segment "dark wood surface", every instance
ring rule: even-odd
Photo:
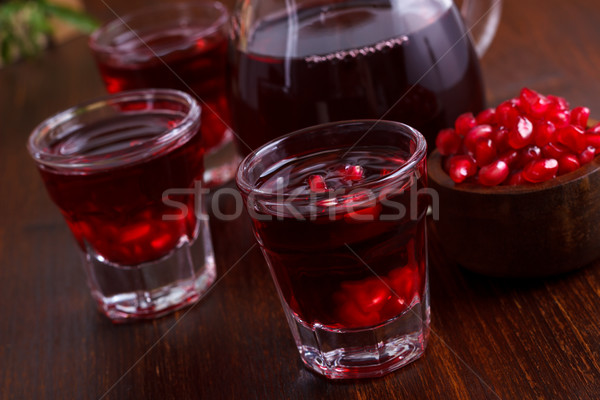
[[[330,382],[303,369],[264,261],[252,238],[246,217],[227,222],[211,221],[220,278],[208,295],[195,307],[152,322],[115,326],[97,312],[86,286],[75,244],[57,209],[51,203],[24,145],[31,129],[48,115],[105,92],[82,37],[46,52],[42,57],[0,69],[0,391],[1,399],[182,399],[186,398],[223,399],[592,399],[600,398],[600,267],[596,265],[559,277],[527,281],[490,279],[470,273],[447,261],[434,239],[431,244],[430,272],[432,305],[432,336],[424,358],[379,380]],[[498,35],[482,62],[490,105],[515,95],[523,85],[567,97],[573,105],[588,105],[596,117],[600,114],[600,3],[596,0],[507,0]],[[88,8],[102,19],[111,17],[106,3],[119,13],[139,2],[89,1]],[[234,205],[223,197],[223,211]]]

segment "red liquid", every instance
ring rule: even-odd
[[[277,282],[288,305],[300,319],[311,325],[316,323],[333,328],[358,328],[378,325],[399,315],[410,307],[414,300],[423,297],[425,278],[425,232],[424,217],[427,204],[423,200],[411,205],[410,190],[422,187],[422,181],[412,180],[414,187],[406,185],[403,192],[389,195],[384,202],[380,198],[368,204],[347,209],[341,204],[332,208],[325,206],[327,199],[316,210],[312,218],[305,213],[310,209],[296,209],[306,217],[303,221],[293,217],[289,210],[282,212],[272,209],[259,208],[253,218],[256,235]],[[321,176],[327,187],[334,190],[351,189],[356,186],[388,174],[404,162],[393,149],[378,148],[374,157],[372,149],[358,149],[343,157],[340,151],[329,151],[285,163],[258,182],[257,186],[265,190],[272,190],[284,181],[284,193],[295,193],[300,198],[310,196],[310,177]],[[356,165],[362,166],[362,178],[343,176]],[[407,211],[416,206],[416,218],[411,218],[409,211],[399,219],[399,204]],[[272,216],[267,220],[261,220],[265,215]]]
[[[163,202],[163,191],[173,188],[193,188],[195,180],[202,179],[203,164],[201,136],[196,134],[184,143],[178,143],[176,148],[163,151],[153,158],[135,164],[79,174],[73,174],[66,170],[57,170],[44,167],[40,171],[51,197],[63,214],[79,245],[84,250],[89,249],[110,263],[124,266],[135,265],[158,259],[168,254],[183,240],[191,241],[195,237],[196,221],[193,194],[170,195],[168,199],[185,204],[188,208],[187,215]],[[182,118],[176,115],[149,111],[143,115],[123,115],[100,124],[79,128],[51,145],[50,151],[57,154],[71,154],[76,152],[83,155],[108,154],[146,141],[162,133]],[[172,216],[173,220],[163,220],[163,216]]]
[[[185,91],[201,99],[202,113],[202,131],[207,148],[212,148],[221,143],[230,119],[229,110],[225,95],[225,71],[227,44],[227,37],[221,32],[191,42],[191,37],[198,36],[198,32],[201,28],[188,27],[162,32],[147,32],[141,36],[145,44],[129,31],[114,38],[111,44],[117,47],[114,54],[95,53],[99,69],[109,93],[113,93],[131,89],[152,88],[169,88]]]
[[[389,7],[376,7],[336,8],[332,5],[327,13],[320,12],[321,8],[299,10],[297,43],[290,45],[286,20],[263,21],[251,32],[247,50],[231,52],[232,77],[230,89],[234,131],[253,149],[278,136],[305,127],[329,121],[380,117],[409,124],[425,135],[430,149],[434,148],[435,136],[440,129],[451,126],[458,115],[467,111],[477,112],[484,107],[484,95],[478,61],[457,11],[453,8],[444,12],[430,22],[419,21],[417,16],[398,17]],[[297,49],[296,54],[286,57],[286,45]],[[417,26],[416,31],[404,25],[407,19]],[[247,147],[242,145],[241,150],[248,152]]]

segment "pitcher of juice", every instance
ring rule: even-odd
[[[229,52],[229,93],[233,117],[233,128],[236,133],[241,151],[247,154],[269,140],[301,128],[326,122],[351,119],[382,119],[399,121],[412,126],[424,134],[431,149],[438,131],[451,125],[459,114],[469,111],[476,113],[485,107],[484,91],[478,57],[484,53],[495,34],[501,10],[501,0],[464,0],[460,12],[452,0],[239,0],[233,15]]]

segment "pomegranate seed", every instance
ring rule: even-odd
[[[553,177],[558,173],[565,174],[593,160],[596,155],[600,154],[600,122],[588,129],[590,110],[586,107],[576,107],[571,110],[569,104],[564,98],[550,95],[545,96],[529,88],[523,88],[517,97],[504,101],[496,107],[483,110],[474,117],[472,113],[464,113],[457,118],[453,129],[441,130],[435,142],[443,155],[454,157],[444,157],[443,166],[454,182],[459,183],[467,180],[489,186],[498,184],[513,185],[531,182],[542,182]]]
[[[586,139],[584,131],[580,128],[572,125],[569,125],[562,128],[558,129],[556,136],[557,141],[562,144],[566,146],[571,150],[578,153],[582,151],[586,148]]]
[[[345,327],[355,327],[355,328],[371,326],[380,322],[380,316],[379,312],[363,312],[359,306],[354,300],[354,295],[343,290],[341,290],[332,294],[332,299],[337,307],[337,317]]]
[[[485,139],[489,138],[492,132],[492,127],[489,125],[480,125],[472,128],[466,135],[464,141],[465,146],[469,152],[474,153],[476,144],[480,139]]]
[[[580,153],[578,158],[581,165],[583,165],[589,163],[594,159],[596,151],[596,148],[592,146],[588,146],[587,148]]]
[[[363,172],[364,174],[363,168],[359,165],[348,165],[344,167],[343,178],[344,180],[355,181],[360,181],[363,177]]]
[[[501,183],[508,177],[509,173],[509,168],[505,161],[497,160],[481,168],[478,175],[480,183],[487,186],[495,186]]]
[[[504,152],[510,149],[510,146],[508,142],[508,129],[504,127],[499,127],[493,131],[490,137],[493,141],[499,153],[500,152]]]
[[[506,163],[509,167],[509,168],[513,168],[515,166],[519,159],[519,152],[512,149],[502,154],[498,157],[498,160],[500,160]]]
[[[387,285],[378,277],[371,277],[360,281],[356,281],[342,282],[340,286],[342,290],[352,298],[360,308],[363,313],[378,312],[391,297],[391,293]]]
[[[389,274],[389,278],[388,282],[393,289],[392,293],[391,300],[386,306],[394,307],[389,314],[391,315],[395,315],[407,308],[407,307],[413,300],[414,296],[418,294],[420,278],[418,268],[418,264],[407,264],[406,266],[392,269]]]
[[[455,130],[458,135],[464,136],[468,133],[470,129],[474,127],[478,123],[471,112],[462,114],[456,119],[455,124]]]
[[[533,137],[533,126],[531,122],[525,117],[519,116],[515,125],[508,133],[508,142],[512,148],[517,149],[522,148],[526,146],[532,141]]]
[[[524,108],[528,114],[536,118],[541,118],[548,109],[552,103],[549,99],[542,95],[532,90],[527,88],[523,88],[520,94],[520,98]]]
[[[501,125],[506,127],[513,126],[517,123],[517,120],[519,116],[519,112],[509,100],[500,104],[496,109],[496,116],[497,122]]]
[[[549,159],[541,159],[535,160],[531,162],[523,169],[522,173],[524,179],[530,182],[535,183],[543,182],[556,177],[559,165],[556,159],[551,158]]]
[[[534,141],[535,145],[540,147],[544,146],[553,140],[556,129],[555,125],[551,121],[543,120],[536,123],[534,130]]]
[[[587,133],[586,136],[586,143],[588,146],[592,146],[596,148],[600,148],[600,133]]]
[[[479,140],[476,144],[474,153],[476,162],[478,166],[482,167],[490,163],[496,159],[497,155],[497,151],[495,146],[492,140],[483,138]]]
[[[532,161],[536,160],[542,157],[542,153],[540,148],[536,146],[530,146],[519,150],[517,162],[516,162],[514,167],[521,168],[528,164]]]
[[[542,147],[542,153],[544,157],[549,158],[553,158],[557,159],[559,158],[563,155],[569,153],[569,149],[561,144],[551,142],[546,145]]]
[[[554,123],[557,128],[563,127],[569,125],[570,121],[570,112],[567,110],[562,110],[557,108],[553,104],[548,110],[545,116],[548,120]]]
[[[327,191],[327,186],[324,179],[321,175],[311,175],[308,179],[309,184],[311,192],[320,193]]]
[[[590,112],[589,108],[585,107],[575,107],[572,111],[571,109],[570,123],[582,129],[586,129],[588,123],[589,115],[590,117]]]
[[[462,143],[462,138],[456,134],[455,130],[451,128],[442,130],[438,134],[436,141],[436,146],[441,154],[445,156],[456,154],[460,148]]]
[[[580,167],[580,163],[576,155],[570,154],[566,154],[560,157],[558,161],[559,164],[558,175],[562,175],[574,171]]]
[[[598,123],[592,127],[587,129],[586,132],[588,134],[600,134],[600,123]]]
[[[522,171],[517,171],[511,175],[505,183],[507,185],[512,186],[521,185],[527,183],[527,182],[523,177]]]
[[[568,110],[570,107],[569,103],[564,98],[552,95],[548,95],[547,98],[551,101],[552,105],[553,106],[557,109],[562,110]]]
[[[475,175],[477,171],[477,166],[475,162],[472,157],[465,155],[456,155],[451,157],[449,163],[449,174],[451,178],[454,182],[459,183],[463,182],[467,178]]]
[[[478,125],[488,124],[490,125],[496,122],[496,110],[492,108],[490,108],[480,112],[476,117],[476,121]]]

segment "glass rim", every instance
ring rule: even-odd
[[[27,143],[28,152],[38,165],[62,170],[75,172],[82,169],[90,170],[101,169],[105,170],[133,164],[143,160],[148,160],[159,155],[160,151],[174,144],[188,133],[201,134],[193,130],[195,125],[200,126],[201,107],[192,96],[182,91],[171,89],[135,89],[102,96],[79,104],[54,114],[44,120],[35,127],[29,136]],[[40,144],[41,140],[60,126],[87,112],[117,104],[134,101],[170,101],[188,104],[190,110],[185,111],[185,116],[172,127],[166,128],[161,134],[130,147],[105,154],[87,155],[75,154],[63,155],[50,152]],[[153,149],[154,156],[147,156],[148,149]]]
[[[132,11],[109,21],[105,23],[92,32],[89,37],[88,44],[93,51],[98,52],[116,54],[126,54],[130,52],[129,50],[120,50],[117,46],[110,44],[103,44],[99,43],[100,38],[111,29],[116,27],[123,26],[130,31],[136,33],[136,29],[129,26],[132,20],[166,10],[178,9],[182,11],[190,8],[206,9],[211,8],[216,10],[220,13],[217,19],[209,25],[187,38],[186,43],[192,43],[199,38],[208,36],[216,32],[223,26],[229,22],[229,12],[226,6],[222,3],[218,1],[201,2],[183,1],[173,3],[168,3],[156,4]]]
[[[280,193],[272,191],[266,191],[256,188],[255,184],[248,181],[244,175],[252,165],[253,161],[277,149],[280,143],[294,137],[324,129],[335,127],[342,129],[353,126],[367,126],[371,129],[380,124],[391,126],[411,135],[415,142],[416,147],[407,160],[400,167],[389,174],[362,184],[351,186],[351,190],[375,188],[379,188],[405,178],[416,166],[426,158],[427,152],[426,140],[422,134],[414,128],[401,122],[387,120],[365,119],[350,120],[336,121],[315,125],[291,132],[268,142],[249,154],[241,161],[236,174],[236,184],[243,194],[270,198],[274,197],[284,199],[298,196],[291,193]],[[329,191],[321,193],[315,193],[314,198],[318,200],[328,196]],[[355,146],[365,137],[363,135]]]

